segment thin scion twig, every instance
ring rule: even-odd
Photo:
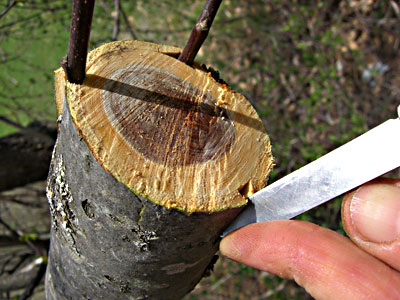
[[[188,41],[184,49],[180,55],[178,59],[188,65],[192,65],[197,54],[208,34],[212,25],[214,19],[222,0],[207,0],[207,1],[192,31]]]
[[[74,83],[81,84],[85,77],[86,60],[87,56],[90,33],[93,13],[95,0],[74,0],[73,5],[72,19],[68,49],[68,53],[66,57],[64,57],[60,63],[66,74],[69,82]]]

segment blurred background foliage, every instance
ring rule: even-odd
[[[400,9],[397,1],[349,0],[308,1],[296,0],[224,0],[220,8],[208,38],[195,61],[218,70],[222,78],[233,88],[244,94],[257,109],[271,138],[276,165],[270,180],[275,180],[346,142],[386,119],[395,117],[400,93],[399,43],[400,39]],[[0,136],[8,135],[36,120],[55,122],[55,110],[52,71],[59,67],[58,61],[66,54],[71,14],[71,1],[55,0],[0,0]],[[134,1],[96,0],[90,44],[91,49],[111,40],[137,39],[183,47],[204,4],[205,0],[138,0]],[[312,299],[294,283],[221,258],[210,278],[204,279],[186,299]],[[340,232],[340,198],[301,217]]]

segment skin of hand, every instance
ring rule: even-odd
[[[333,231],[308,222],[293,220],[281,220],[252,224],[239,229],[229,234],[221,241],[220,248],[221,253],[231,259],[245,264],[277,275],[284,278],[294,280],[316,299],[400,299],[400,180],[382,178],[366,184],[351,192],[345,196],[342,205],[342,220],[349,239]]]

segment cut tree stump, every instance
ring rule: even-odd
[[[179,299],[192,290],[198,281],[212,268],[221,233],[247,203],[246,197],[265,186],[272,164],[269,139],[261,122],[254,109],[244,97],[224,84],[216,81],[209,73],[198,66],[190,67],[176,59],[180,52],[179,48],[148,43],[124,41],[106,44],[89,53],[85,81],[81,86],[67,82],[62,68],[56,71],[56,99],[59,115],[59,134],[53,154],[48,181],[47,193],[52,215],[51,243],[46,280],[46,299]]]

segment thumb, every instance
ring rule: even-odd
[[[354,243],[364,250],[400,271],[400,180],[388,179],[380,179],[362,186],[353,192],[345,196],[342,206],[342,218],[345,230]]]

